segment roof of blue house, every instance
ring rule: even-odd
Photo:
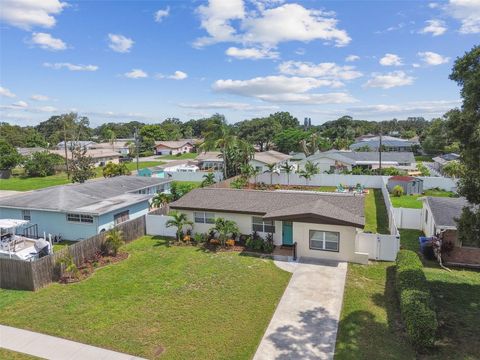
[[[335,160],[340,161],[347,164],[356,165],[364,163],[377,162],[379,161],[379,152],[363,152],[345,151],[331,150],[329,151],[316,153],[308,157],[306,160],[313,161],[326,157]],[[414,163],[415,161],[414,154],[411,152],[382,152],[382,161],[386,162],[409,163]]]
[[[111,178],[99,180],[92,180],[82,184],[73,184],[56,186],[15,195],[5,197],[0,199],[0,207],[61,212],[76,212],[100,215],[109,212],[118,208],[123,208],[133,204],[148,200],[152,195],[137,193],[141,190],[170,182],[170,180],[155,178],[132,176],[119,176]]]

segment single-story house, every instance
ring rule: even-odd
[[[273,150],[269,150],[262,152],[256,152],[252,160],[250,160],[249,164],[262,173],[268,170],[267,165],[275,164],[277,169],[282,165],[286,163],[292,156]]]
[[[369,260],[367,254],[357,252],[357,234],[361,232],[365,224],[364,209],[364,197],[340,194],[246,190],[215,188],[199,188],[191,191],[178,200],[170,204],[170,208],[186,214],[189,220],[194,221],[193,232],[204,233],[209,231],[216,218],[225,218],[236,222],[242,234],[250,234],[256,232],[264,238],[269,233],[273,234],[274,244],[278,246],[291,246],[296,243],[298,257],[329,259],[365,263]]]
[[[25,148],[21,147],[17,147],[16,149],[19,154],[26,157],[31,156],[36,153],[39,152],[48,151],[44,148],[40,147],[29,147]]]
[[[108,162],[119,163],[119,159],[121,155],[117,152],[111,150],[105,149],[87,149],[85,155],[92,157],[96,166],[105,166]],[[50,150],[51,153],[57,154],[65,158],[65,150]],[[72,151],[67,151],[68,159],[72,159],[73,155]]]
[[[0,218],[29,220],[33,224],[37,224],[39,235],[44,233],[60,236],[64,239],[75,241],[82,240],[107,230],[124,221],[142,216],[149,212],[150,201],[155,194],[169,190],[169,180],[131,176],[119,176],[100,180],[93,180],[80,184],[71,184],[51,187],[0,198]]]
[[[195,144],[192,140],[179,140],[177,141],[159,141],[155,142],[155,153],[158,155],[173,155],[193,152]]]
[[[390,136],[382,136],[382,142],[381,140],[383,150],[389,152],[389,151],[398,152],[408,152],[412,151],[419,146],[419,142]],[[373,137],[364,138],[361,140],[349,146],[350,150],[356,150],[364,147],[368,147],[370,151],[378,151],[380,146],[380,139],[378,135]]]
[[[116,152],[117,152],[123,156],[125,156],[129,155],[130,151],[130,146],[134,141],[134,139],[117,139],[113,142],[106,142],[95,144],[94,147],[96,149],[110,150]]]
[[[197,165],[196,161],[186,160],[179,160],[177,161],[172,161],[165,164],[147,168],[140,169],[137,174],[138,176],[155,177],[165,177],[165,172],[196,172],[200,169]]]
[[[221,153],[217,151],[208,151],[200,153],[196,158],[197,163],[200,170],[219,171],[223,170],[224,162]]]
[[[403,176],[397,175],[399,176],[393,176],[388,179],[387,185],[387,189],[391,192],[396,185],[403,187],[403,194],[406,195],[423,194],[423,181],[422,179],[410,176]]]
[[[441,173],[443,173],[443,167],[449,163],[453,161],[458,161],[460,157],[460,155],[455,153],[449,153],[447,154],[440,155],[438,156],[433,158],[433,165],[434,169]]]
[[[427,237],[440,235],[444,241],[451,241],[454,245],[453,251],[447,254],[445,261],[458,264],[470,264],[480,266],[480,248],[479,243],[474,241],[467,243],[461,243],[457,235],[457,224],[456,219],[460,218],[463,208],[470,205],[465,198],[429,197],[423,198],[422,219],[422,229]]]
[[[320,173],[326,172],[331,173],[339,173],[345,170],[351,171],[353,167],[362,167],[370,169],[376,169],[380,166],[379,152],[364,152],[346,151],[332,150],[324,152],[318,152],[308,157],[304,160],[300,161],[299,165],[302,167],[305,165],[306,161],[310,161],[319,166]],[[382,152],[382,167],[392,167],[404,169],[415,167],[415,160],[413,152]]]
[[[90,149],[94,148],[97,144],[96,142],[92,141],[67,141],[67,148],[70,150],[78,148],[85,149]],[[59,150],[64,150],[65,148],[65,141],[60,141],[55,147]]]

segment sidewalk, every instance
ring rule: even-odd
[[[100,348],[60,338],[6,326],[0,325],[0,348],[2,348],[35,356],[46,359],[55,360],[144,360],[144,359],[130,355]]]

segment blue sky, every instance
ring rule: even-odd
[[[379,120],[412,116],[436,117],[460,103],[458,87],[447,78],[455,58],[480,42],[480,0],[451,0],[447,2],[409,1],[306,1],[256,0],[166,1],[118,1],[2,0],[0,16],[0,120],[21,125],[34,125],[52,115],[74,110],[89,117],[93,126],[104,122],[137,120],[149,123],[158,122],[167,117],[177,117],[184,121],[207,116],[216,112],[222,113],[232,122],[280,111],[289,111],[300,119],[311,117],[313,123],[318,124],[347,114],[360,119]]]

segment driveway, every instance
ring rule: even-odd
[[[265,333],[255,355],[253,360],[322,359],[333,359],[338,324],[342,305],[347,267],[347,263],[343,262],[323,261],[301,261],[293,266],[288,264],[293,272],[292,277]]]

